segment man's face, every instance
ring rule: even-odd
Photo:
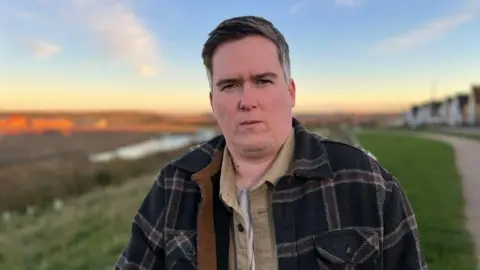
[[[213,66],[212,75],[212,92],[210,98],[213,113],[227,141],[233,146],[253,155],[286,138],[291,129],[292,109],[295,103],[295,86],[293,80],[286,81],[278,56],[277,48],[274,43],[264,37],[256,36],[250,36],[240,40],[225,43],[218,47],[213,56],[212,62]]]

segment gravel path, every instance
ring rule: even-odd
[[[449,143],[454,149],[456,157],[456,164],[462,179],[463,193],[465,201],[467,224],[467,228],[473,237],[476,251],[477,260],[480,264],[480,141],[458,137],[446,135],[426,133],[420,135],[420,136]]]

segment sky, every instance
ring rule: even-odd
[[[296,112],[321,112],[344,111],[372,112],[390,110],[403,110],[415,103],[469,91],[472,84],[480,82],[480,0],[276,0],[253,1],[187,0],[0,0],[0,110],[36,110],[65,109],[73,110],[132,109],[177,112],[210,112],[208,82],[200,54],[208,33],[221,21],[230,17],[244,15],[258,15],[270,20],[285,35],[291,51],[292,74],[297,86]]]

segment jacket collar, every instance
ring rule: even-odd
[[[331,178],[333,173],[329,161],[323,142],[326,138],[313,133],[305,128],[297,119],[292,118],[292,125],[294,129],[295,145],[294,156],[290,173],[299,178],[308,179],[314,179]],[[221,160],[225,146],[225,139],[223,135],[219,135],[211,140],[201,144],[172,163],[173,166],[192,174],[204,174],[203,170],[210,167],[212,162],[216,163],[219,159]],[[208,170],[212,175],[220,170],[221,166],[215,166],[217,171]]]

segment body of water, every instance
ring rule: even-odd
[[[91,162],[106,162],[116,158],[118,159],[131,160],[139,159],[151,155],[162,152],[170,151],[182,148],[192,144],[199,143],[209,140],[218,135],[217,131],[210,129],[204,129],[194,134],[176,135],[165,135],[158,138],[154,138],[138,143],[118,148],[114,150],[92,154],[89,158]]]

